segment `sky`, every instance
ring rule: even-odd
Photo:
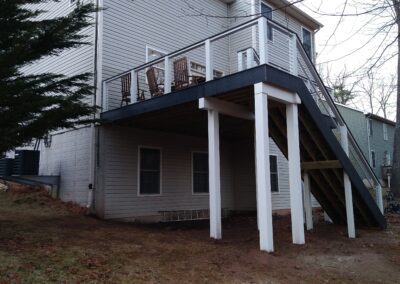
[[[305,0],[295,5],[325,25],[316,35],[316,47],[318,68],[326,79],[328,74],[331,81],[335,81],[338,75],[346,72],[350,76],[345,82],[350,89],[357,82],[353,90],[357,97],[348,105],[366,112],[370,112],[369,101],[363,89],[370,90],[371,75],[374,77],[375,92],[377,96],[391,87],[391,78],[396,75],[397,63],[396,26],[386,24],[394,18],[390,3],[385,10],[378,9],[370,5],[385,5],[383,0],[311,0]],[[395,93],[389,102],[392,106],[388,112],[388,118],[395,120]],[[369,67],[377,61],[376,67],[372,69],[368,78]],[[378,102],[374,100],[374,113],[378,110]],[[364,15],[356,15],[368,10],[369,12]],[[382,111],[378,111],[378,115],[383,115]],[[340,17],[341,13],[347,16]]]

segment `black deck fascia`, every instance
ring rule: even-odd
[[[340,162],[350,178],[353,187],[353,191],[356,190],[369,209],[377,225],[383,229],[387,226],[386,221],[349,159],[331,130],[331,125],[327,124],[327,120],[321,112],[309,92],[302,79],[268,65],[259,65],[261,66],[246,70],[189,88],[137,103],[113,110],[102,113],[101,118],[104,123],[121,121],[127,119],[146,113],[163,109],[195,101],[201,98],[210,97],[252,86],[257,83],[264,82],[287,90],[298,94],[301,100],[303,105],[313,120],[331,150]]]

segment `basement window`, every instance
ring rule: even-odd
[[[192,189],[194,194],[205,194],[209,193],[209,178],[208,157],[208,153],[204,152],[193,152],[192,155]]]
[[[139,152],[139,195],[157,195],[161,194],[161,150],[156,148],[139,147]]]
[[[279,192],[279,184],[278,167],[277,156],[275,155],[270,155],[270,170],[271,188],[271,192]]]

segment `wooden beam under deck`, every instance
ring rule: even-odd
[[[301,165],[301,169],[304,171],[314,170],[329,169],[337,169],[342,168],[342,166],[339,160],[325,160],[323,161],[302,162]]]

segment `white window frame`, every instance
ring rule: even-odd
[[[152,47],[154,46],[148,45],[146,43],[145,48],[145,63],[148,63],[150,58],[149,57],[149,51],[151,50],[159,53],[163,55],[159,58],[161,58],[167,55],[169,53],[158,48]],[[165,64],[163,68],[155,65],[154,67],[157,69],[164,71],[165,74]],[[147,76],[145,76],[145,81],[147,85],[148,83]],[[147,72],[147,67],[146,70]],[[162,63],[164,64],[166,63]]]
[[[163,187],[162,184],[163,169],[162,165],[163,163],[163,159],[162,148],[160,147],[151,146],[143,145],[139,145],[138,148],[137,175],[137,196],[142,197],[161,196]],[[159,182],[160,186],[160,189],[158,194],[151,194],[141,193],[140,186],[140,175],[141,169],[140,165],[141,157],[141,149],[152,149],[159,150],[160,152],[160,178]]]
[[[276,164],[277,168],[276,166],[277,171],[276,174],[277,172],[278,186],[278,190],[276,191],[272,191],[272,186],[271,189],[271,193],[274,194],[279,194],[280,192],[280,180],[279,163],[279,156],[276,154],[270,154],[269,156],[271,157],[272,156],[276,157],[276,161],[277,165]],[[270,174],[271,176],[271,173]]]
[[[270,8],[271,10],[271,20],[274,20],[274,12],[273,14],[274,9],[271,5],[264,0],[262,1],[260,1],[260,13],[262,16],[262,5],[264,5]],[[271,31],[271,35],[272,39],[269,39],[267,35],[267,38],[268,42],[273,43],[274,43],[275,34],[275,30],[272,26]]]
[[[209,192],[205,193],[200,193],[194,192],[194,177],[193,179],[194,173],[194,154],[197,153],[203,154],[207,154],[207,158],[208,156],[208,152],[206,151],[200,151],[196,150],[191,152],[191,181],[192,195],[201,196],[201,195],[206,196],[210,195],[209,194]],[[209,170],[208,173],[209,175]]]
[[[382,124],[383,128],[383,137],[384,141],[388,141],[388,129],[387,124],[384,123]]]
[[[303,30],[308,30],[306,31],[310,32],[311,48],[311,59],[313,63],[314,61],[314,36],[313,31],[308,28],[304,26],[301,26],[301,41],[304,46],[303,37],[304,39],[303,34]]]

